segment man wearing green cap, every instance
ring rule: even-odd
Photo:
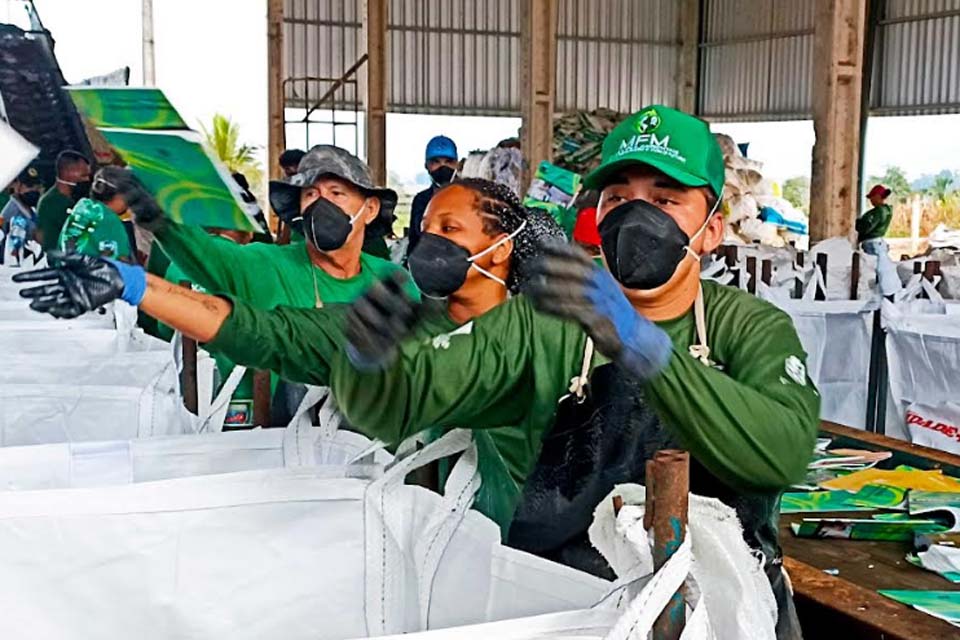
[[[717,213],[725,178],[721,152],[704,121],[663,106],[652,106],[623,121],[604,141],[601,165],[585,179],[585,187],[601,191],[598,219],[605,270],[573,246],[551,248],[526,296],[517,296],[445,341],[402,341],[408,310],[400,308],[386,286],[376,285],[351,309],[347,329],[349,346],[334,359],[331,384],[344,415],[372,435],[393,443],[431,425],[494,428],[516,425],[514,445],[500,452],[526,471],[526,487],[511,524],[510,544],[587,569],[594,569],[584,534],[596,505],[620,482],[643,481],[645,463],[658,449],[681,446],[692,452],[691,492],[717,497],[738,511],[747,543],[764,554],[767,573],[780,607],[778,637],[799,638],[799,627],[782,571],[777,535],[780,492],[804,476],[818,429],[819,397],[805,370],[805,354],[789,317],[771,305],[740,290],[699,280],[699,256],[717,247],[723,236],[723,217]]]

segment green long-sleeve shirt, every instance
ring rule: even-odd
[[[74,202],[70,197],[64,195],[55,185],[48,190],[40,199],[37,206],[37,227],[41,237],[41,244],[45,252],[57,249],[61,232],[68,217],[67,211],[73,206]]]
[[[858,233],[858,238],[860,242],[885,237],[891,223],[893,214],[891,206],[886,204],[881,204],[865,212],[856,222],[856,229]]]
[[[283,245],[256,243],[245,245],[218,242],[200,228],[168,222],[154,234],[166,254],[192,281],[210,292],[232,295],[261,309],[270,309],[282,305],[304,308],[316,307],[318,298],[322,304],[345,303],[356,299],[374,282],[401,268],[391,262],[361,253],[359,275],[339,280],[311,263],[305,242]],[[411,281],[408,288],[409,294],[420,297]]]
[[[769,304],[739,290],[703,282],[710,356],[723,370],[705,366],[688,354],[695,332],[692,312],[678,319],[660,324],[674,342],[674,354],[666,368],[646,384],[646,395],[665,424],[709,471],[733,488],[746,491],[779,490],[802,478],[811,455],[818,427],[819,396],[805,373],[805,355],[789,317]],[[535,463],[543,435],[552,425],[558,400],[568,392],[571,379],[580,373],[586,336],[577,325],[538,313],[521,295],[476,320],[470,330],[425,344],[417,340],[405,343],[393,365],[380,372],[359,372],[341,352],[333,359],[332,386],[342,411],[351,423],[388,442],[396,442],[421,429],[438,424],[482,429],[518,425],[498,450],[519,477],[526,477]]]

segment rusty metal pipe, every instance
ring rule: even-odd
[[[689,455],[687,451],[673,450],[664,450],[656,453],[652,462],[654,483],[652,492],[654,496],[653,524],[654,538],[653,558],[655,570],[659,570],[676,551],[686,536],[689,490]],[[684,627],[685,619],[685,605],[682,590],[677,590],[655,623],[653,633],[654,640],[678,640]],[[648,473],[648,494],[650,477]]]

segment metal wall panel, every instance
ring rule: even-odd
[[[797,119],[811,117],[812,103],[811,87],[814,16],[814,2],[790,0],[705,0],[703,8],[703,38],[701,49],[699,112],[703,117],[716,121]]]
[[[679,52],[679,24],[678,3],[674,0],[559,0],[558,13],[557,80],[556,111],[591,110],[602,107],[629,113],[651,103],[674,104],[676,100],[675,77]]]
[[[871,115],[912,115],[960,112],[960,0],[886,0],[877,27],[870,105]]]

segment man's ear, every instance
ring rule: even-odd
[[[368,225],[378,218],[381,207],[381,201],[375,197],[368,197],[364,206],[365,214],[364,212],[363,219],[366,225]]]
[[[711,218],[704,230],[702,247],[699,253],[703,255],[713,252],[722,242],[724,235],[725,221],[722,212],[718,210]]]

